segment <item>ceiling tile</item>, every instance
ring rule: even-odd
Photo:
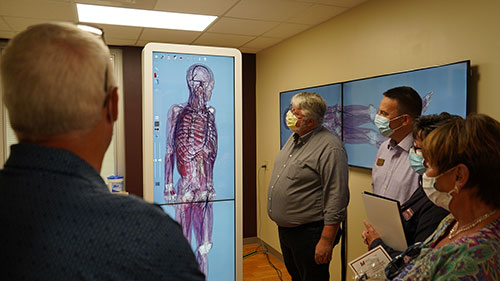
[[[3,17],[0,16],[0,30],[5,31],[11,31],[11,28],[6,22],[3,18]]]
[[[129,39],[108,38],[107,38],[105,40],[107,45],[116,46],[134,46],[137,40]]]
[[[7,23],[10,27],[11,26],[14,31],[18,31],[19,32],[24,30],[28,27],[34,25],[48,22],[50,20],[42,19],[27,18],[13,17],[4,17],[4,19]]]
[[[235,4],[240,0],[181,0],[183,1],[175,0],[158,0],[154,10],[168,11],[171,12],[193,13],[197,14],[210,15],[221,16]]]
[[[311,6],[313,4],[302,2],[279,0],[242,0],[238,4],[229,11],[225,16],[232,17],[263,20],[283,22],[283,21],[299,14],[304,10]]]
[[[347,10],[347,8],[342,8],[334,6],[322,5],[318,4],[310,7],[298,15],[295,16],[288,19],[287,22],[296,23],[315,25],[322,23]]]
[[[342,7],[350,8],[360,4],[367,1],[368,0],[297,0],[301,2],[315,3],[329,5],[335,6]]]
[[[281,23],[280,25],[275,28],[263,34],[263,36],[269,37],[282,38],[282,39],[290,37],[295,35],[306,30],[311,27],[312,27],[312,25],[308,25],[289,23]]]
[[[216,15],[220,18],[212,24],[205,33],[197,32],[154,29],[143,29],[136,27],[105,25],[98,25],[104,28],[106,40],[109,44],[141,46],[148,42],[163,42],[185,44],[196,44],[231,47],[240,47],[248,43],[244,48],[249,52],[256,52],[261,49],[256,47],[274,44],[270,38],[282,40],[302,32],[312,27],[316,24],[327,20],[332,16],[339,13],[338,7],[350,7],[355,6],[368,0],[181,0],[33,0],[0,0],[0,29],[2,37],[9,38],[31,25],[52,21],[78,22],[75,3],[81,3],[143,9],[153,9],[170,11]],[[260,39],[252,41],[257,36],[262,36],[269,39]]]
[[[15,37],[13,36],[17,33],[10,31],[6,31],[0,30],[0,38],[7,39],[11,39],[9,38]]]
[[[139,27],[121,26],[102,24],[98,26],[100,26],[104,30],[104,34],[106,41],[108,38],[121,39],[133,39],[134,41],[138,39],[142,32],[143,28]]]
[[[257,38],[249,42],[242,47],[244,47],[260,49],[263,49],[274,45],[283,40],[279,38],[259,37],[257,37]]]
[[[38,1],[22,0],[0,0],[0,15],[21,17],[28,18],[44,19],[54,21],[69,21],[76,22],[77,18],[75,5],[73,3],[65,2],[58,2],[43,0]]]
[[[146,9],[153,10],[156,2],[158,0],[75,0],[75,2],[85,4],[99,5],[106,6],[110,6],[127,8],[142,9]]]
[[[259,49],[253,48],[241,47],[239,48],[240,52],[245,53],[249,53],[254,54],[258,52],[259,51],[261,50]]]
[[[137,41],[135,45],[131,45],[133,46],[136,46],[143,47],[148,43],[150,42],[145,40],[140,40],[138,41]]]
[[[237,48],[243,45],[247,42],[255,38],[255,37],[251,36],[237,35],[233,35],[214,33],[203,33],[193,44],[201,45],[220,46],[233,47]]]
[[[257,36],[262,34],[279,25],[275,22],[261,21],[242,19],[230,18],[222,17],[215,22],[207,31],[211,32],[231,34],[240,35],[252,35]]]
[[[162,29],[144,28],[144,29],[138,41],[155,42],[172,43],[185,44],[189,44],[195,40],[201,33],[200,32],[188,31],[168,30]]]

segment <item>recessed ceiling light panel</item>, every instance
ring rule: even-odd
[[[81,22],[96,23],[116,25],[171,29],[197,31],[204,31],[217,17],[213,16],[178,13],[158,11],[135,9],[115,7],[81,4],[77,3],[77,8],[79,20]]]

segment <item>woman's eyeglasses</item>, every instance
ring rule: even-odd
[[[411,150],[415,153],[418,151],[421,151],[422,148],[417,146],[414,144],[413,144],[410,149]]]

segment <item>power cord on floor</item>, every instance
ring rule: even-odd
[[[269,254],[269,252],[265,244],[263,244],[259,239],[259,244],[256,249],[243,255],[243,259],[250,257],[257,254],[264,254],[269,264],[276,272],[279,279],[279,280],[283,281],[282,277],[282,273],[280,269],[275,266],[270,259]]]
[[[269,257],[269,252],[267,248],[263,243],[262,245],[262,241],[258,240],[260,241],[259,244],[261,244],[264,248],[264,255],[265,255],[267,260],[271,267],[275,270],[280,281],[283,281],[282,277],[282,273],[280,269],[275,266],[271,261]]]
[[[263,253],[266,251],[259,250],[260,246],[256,246],[258,247],[254,250],[243,255],[243,258],[246,258],[254,255],[256,254]]]
[[[269,257],[269,251],[266,245],[259,238],[258,241],[259,246],[253,251],[244,255],[243,258],[246,258],[253,255],[260,253],[264,254],[270,266],[275,270],[278,277],[280,281],[283,281],[282,277],[282,273],[280,269],[275,266],[271,261]],[[257,209],[259,221],[258,230],[258,238],[259,236],[260,238],[261,220],[261,209],[259,205],[260,201],[260,173],[261,169],[267,169],[267,164],[264,164],[259,167],[258,171],[257,190]]]

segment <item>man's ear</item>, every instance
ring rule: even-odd
[[[308,123],[307,125],[311,127],[315,127],[316,125],[316,121],[315,119],[311,117],[312,118],[307,118],[307,123]]]
[[[405,126],[409,124],[412,124],[413,120],[413,116],[412,118],[409,114],[404,114],[404,119],[403,126]]]
[[[109,99],[107,103],[107,117],[109,121],[114,122],[117,120],[118,114],[118,89],[117,87],[113,87],[109,90],[110,92],[108,97]]]

